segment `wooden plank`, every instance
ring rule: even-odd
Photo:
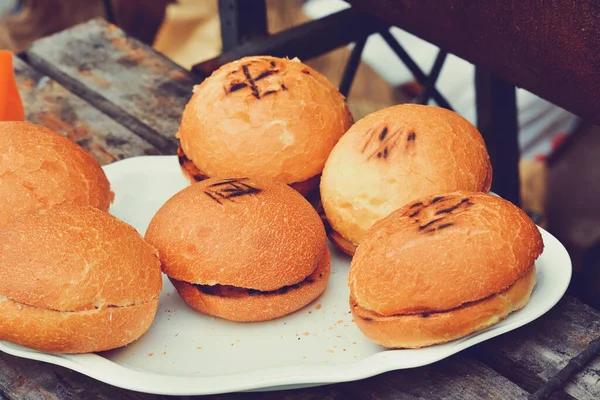
[[[480,362],[458,355],[429,366],[414,369],[394,371],[364,380],[311,388],[270,392],[238,393],[208,396],[202,398],[216,400],[226,400],[259,399],[264,400],[287,399],[301,400],[324,399],[371,399],[376,398],[389,399],[458,399],[462,400],[489,399],[523,399],[528,395],[525,391]],[[38,400],[56,399],[60,400],[90,398],[101,399],[150,400],[168,398],[164,396],[149,395],[116,388],[62,367],[14,357],[0,352],[0,393],[11,399],[28,398]],[[167,397],[174,400],[182,397]]]
[[[420,368],[394,371],[364,380],[307,389],[266,393],[240,394],[232,394],[209,397],[212,400],[226,400],[259,399],[264,400],[287,399],[301,400],[334,399],[455,399],[467,400],[492,399],[525,399],[528,393],[480,362],[457,355],[441,362]]]
[[[27,120],[45,126],[70,138],[92,153],[95,158],[103,165],[125,158],[141,155],[159,154],[157,149],[130,131],[70,92],[56,82],[36,71],[19,59],[15,57],[14,64],[17,83],[24,106]]]
[[[533,392],[544,384],[567,364],[569,360],[583,351],[591,341],[600,335],[600,312],[584,304],[570,296],[566,296],[556,307],[543,317],[526,326],[476,347],[472,352],[478,358],[528,391]],[[600,399],[600,356],[596,358],[568,382],[564,390],[566,394],[577,399]]]
[[[74,400],[87,399],[110,400],[118,399],[129,400],[154,400],[165,398],[161,396],[155,396],[124,390],[102,383],[73,371],[57,366],[11,356],[0,352],[0,393],[9,399],[54,400]]]
[[[195,82],[190,73],[138,41],[125,35],[123,31],[101,20],[96,19],[49,37],[36,41],[27,52],[28,62],[36,68],[52,78],[164,152],[175,154],[177,141],[175,137],[183,110],[192,94],[192,89]]]
[[[480,362],[459,356],[455,356],[447,360],[425,367],[407,370],[394,371],[365,380],[311,388],[271,392],[240,393],[206,396],[205,399],[223,400],[259,399],[263,400],[288,399],[306,400],[313,399],[346,399],[350,398],[365,399],[379,398],[408,399],[483,399],[523,399],[528,395],[525,391]],[[30,399],[79,399],[83,398],[106,399],[147,400],[167,398],[163,396],[149,395],[116,388],[70,370],[57,366],[19,358],[0,353],[0,393],[11,399],[20,399],[26,397]],[[174,400],[179,397],[168,397]]]

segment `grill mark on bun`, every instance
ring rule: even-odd
[[[414,132],[410,132],[407,138],[408,143],[409,142],[414,142],[416,139],[416,133]]]
[[[254,79],[251,75],[248,68],[248,65],[243,65],[242,67],[243,71],[251,90],[254,97],[260,100],[260,96],[258,88],[254,80]]]
[[[229,93],[231,93],[239,90],[248,86],[246,83],[242,82],[240,83],[232,83],[231,87],[230,85]]]
[[[423,206],[423,203],[421,202],[417,202],[413,204],[409,207],[411,209],[417,207]]]
[[[432,220],[424,225],[420,225],[418,229],[421,231],[429,227],[437,222],[441,221],[444,218],[439,218]]]
[[[225,90],[227,94],[232,93],[245,88],[248,87],[251,89],[252,94],[255,98],[260,99],[261,97],[260,91],[258,86],[256,82],[257,82],[280,71],[275,68],[266,70],[260,73],[257,77],[253,77],[250,72],[248,67],[251,63],[242,66],[243,73],[246,80],[245,82],[241,82],[237,80],[232,81],[229,90]],[[263,96],[276,92],[271,90],[266,92]],[[270,62],[271,67],[275,67],[275,62]]]
[[[444,214],[445,213],[449,214],[458,209],[463,208],[467,208],[474,204],[467,198],[466,198],[462,200],[457,204],[453,206],[438,210],[435,214],[436,215]]]
[[[219,204],[223,204],[220,200],[226,200],[233,201],[234,198],[261,193],[262,189],[257,188],[243,182],[249,178],[236,178],[234,179],[228,179],[209,185],[207,190],[203,191],[207,196]]]
[[[306,69],[302,69],[301,71],[302,73],[310,75],[310,71],[309,70],[305,68]]]
[[[254,81],[259,81],[269,76],[278,72],[278,70],[274,69],[272,70],[265,70],[264,72],[260,73],[258,77],[254,78]]]
[[[409,217],[412,218],[416,216],[420,213],[422,209],[417,209],[417,210],[410,214]]]
[[[283,82],[282,84],[281,82],[281,88],[283,91],[287,91],[288,89]]]
[[[370,148],[375,147],[366,160],[369,161],[373,158],[384,159],[384,160],[388,158],[392,151],[398,144],[398,140],[400,135],[400,131],[395,131],[390,134],[388,126],[384,126],[380,133],[375,134],[375,129],[368,130],[366,134],[366,140],[360,153],[363,154]],[[374,147],[372,145],[376,136],[378,140]]]
[[[440,201],[445,199],[445,197],[443,196],[436,196],[438,197],[434,197],[430,204],[434,204]]]
[[[382,141],[384,140],[388,132],[388,128],[386,127],[385,126],[379,136],[379,140]]]
[[[445,229],[454,225],[454,223],[445,223],[438,226],[435,226],[425,231],[425,233],[431,233],[440,230]]]

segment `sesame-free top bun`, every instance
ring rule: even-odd
[[[0,229],[0,339],[38,350],[63,353],[79,353],[103,351],[129,344],[146,332],[154,318],[162,285],[160,263],[156,251],[146,243],[134,228],[110,215],[90,206],[67,205],[34,212],[17,217],[9,224]]]
[[[179,130],[180,146],[179,159],[189,179],[195,181],[210,177],[246,176],[272,178],[295,187],[309,179],[312,190],[318,188],[318,179],[327,158],[333,147],[351,125],[353,121],[344,98],[325,76],[296,59],[288,59],[265,56],[251,56],[229,63],[221,67],[194,89],[194,94],[185,109]]]
[[[316,299],[325,289],[329,277],[330,257],[325,231],[319,216],[307,200],[289,186],[273,180],[241,178],[223,179],[211,178],[185,188],[167,201],[152,219],[146,233],[146,240],[159,251],[163,271],[171,279],[179,293],[190,306],[204,313],[235,321],[257,321],[277,318],[299,309]]]
[[[366,336],[384,347],[412,348],[450,341],[480,330],[498,322],[527,303],[535,281],[535,261],[543,249],[542,237],[538,229],[525,213],[510,202],[489,194],[460,191],[452,193],[421,198],[397,210],[378,222],[370,229],[354,255],[349,273],[350,303],[357,325]]]
[[[109,182],[100,166],[92,156],[74,142],[45,127],[22,121],[20,122],[0,122],[0,226],[9,222],[13,217],[40,209],[45,209],[61,204],[90,205],[106,212],[114,198]]]
[[[454,112],[439,107],[411,104],[402,104],[375,112],[355,123],[336,145],[325,165],[320,184],[321,198],[327,219],[332,228],[330,239],[346,252],[352,254],[369,227],[398,208],[417,198],[437,193],[461,190],[488,192],[490,188],[492,176],[491,164],[482,136],[470,122]]]

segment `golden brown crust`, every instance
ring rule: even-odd
[[[182,172],[188,181],[193,184],[209,178],[209,177],[198,169],[195,165],[185,154],[180,146],[178,146],[177,153],[179,165]],[[290,186],[301,194],[307,198],[313,195],[318,190],[320,181],[320,174],[303,181],[291,183]]]
[[[4,340],[40,351],[63,353],[83,353],[103,351],[120,347],[128,344],[140,338],[149,328],[157,311],[158,303],[158,297],[145,303],[124,307],[111,307],[78,312],[63,312],[44,309],[25,305],[0,296],[0,340]]]
[[[301,283],[298,288],[292,288],[282,293],[274,293],[237,296],[221,296],[206,294],[193,285],[182,281],[171,280],[181,297],[193,308],[205,314],[210,315],[237,322],[250,322],[265,321],[279,318],[299,310],[313,301],[321,295],[326,288],[330,274],[330,254],[328,250],[322,258],[316,270],[309,276],[309,280]]]
[[[506,290],[482,300],[471,303],[449,311],[427,314],[381,316],[359,306],[354,298],[350,299],[351,310],[355,321],[362,333],[371,340],[380,345],[389,348],[418,348],[448,342],[482,330],[499,322],[505,318],[511,313],[524,307],[528,302],[535,283],[535,267],[531,267],[524,276]]]
[[[114,198],[109,182],[100,166],[92,156],[74,142],[44,127],[27,122],[0,122],[0,227],[16,216],[62,204],[89,205],[107,212]]]
[[[422,198],[399,209],[374,225],[358,248],[352,261],[348,279],[351,293],[361,307],[383,315],[390,315],[442,311],[455,308],[463,304],[479,300],[504,290],[523,277],[543,249],[542,237],[537,227],[525,213],[510,202],[489,194],[468,192],[455,192]]]
[[[134,228],[110,215],[90,206],[70,206],[60,206],[15,218],[12,223],[0,229],[0,242],[2,246],[0,253],[0,294],[14,301],[32,306],[60,311],[79,311],[111,306],[126,306],[145,303],[158,296],[162,288],[162,278],[158,256],[155,250],[145,242]]]
[[[321,195],[325,211],[334,230],[353,243],[359,244],[368,230],[373,224],[409,202],[420,197],[459,190],[488,192],[490,188],[492,176],[491,163],[483,140],[479,132],[470,122],[453,112],[439,107],[410,104],[403,104],[384,109],[371,114],[354,124],[335,146],[325,164],[321,181]]]
[[[319,216],[306,199],[287,185],[276,181],[238,178],[234,179],[217,179],[211,178],[190,186],[178,193],[166,202],[152,219],[146,233],[146,240],[159,251],[164,272],[171,278],[191,283],[211,285],[220,284],[265,291],[273,290],[302,281],[313,272],[324,253],[328,250],[325,231]]]
[[[288,184],[305,181],[321,173],[324,163],[334,145],[352,124],[353,120],[343,97],[335,87],[320,73],[299,61],[266,56],[254,56],[244,58],[224,65],[194,89],[194,94],[185,108],[178,134],[184,151],[200,170],[213,177],[243,176],[273,178]]]

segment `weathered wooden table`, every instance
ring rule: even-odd
[[[124,158],[148,154],[175,154],[176,142],[174,137],[182,111],[190,96],[195,79],[189,73],[135,40],[129,38],[118,28],[96,20],[37,42],[14,65],[28,120],[47,126],[69,137],[91,152],[101,164],[107,164]],[[567,294],[556,307],[538,320],[515,331],[479,345],[436,364],[416,369],[391,372],[361,381],[285,392],[219,395],[214,399],[278,398],[301,399],[379,399],[383,398],[406,399],[523,399],[542,387],[572,359],[586,349],[592,340],[600,335],[600,312]],[[147,395],[115,388],[61,367],[18,358],[0,352],[0,399],[153,399],[166,397]],[[551,398],[600,399],[600,357],[596,357],[562,387],[552,394]]]

